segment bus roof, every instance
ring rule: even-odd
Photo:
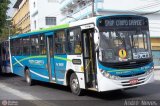
[[[69,24],[63,24],[61,25],[54,26],[52,27],[46,28],[39,30],[34,31],[26,33],[15,35],[10,37],[10,39],[20,38],[21,37],[25,37],[31,35],[42,34],[40,33],[50,32],[54,30],[65,28],[69,27]]]

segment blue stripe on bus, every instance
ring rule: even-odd
[[[14,73],[16,74],[24,77],[24,70],[25,66],[29,67],[32,80],[33,79],[43,81],[49,82],[49,75],[47,67],[46,68],[47,62],[47,57],[45,56],[29,56],[31,57],[23,56],[12,56],[13,70]],[[67,59],[67,55],[55,55],[54,58],[52,56],[51,61],[52,78],[53,79],[55,79],[55,75],[56,77],[56,83],[61,84],[65,83],[64,82],[64,80],[66,69],[66,65],[67,61],[72,61],[69,59]],[[56,74],[54,73],[55,71],[56,73]]]
[[[31,76],[32,80],[33,79],[44,81],[47,81],[48,83],[49,79],[50,78],[46,78],[49,76],[48,71],[46,67],[47,62],[47,58],[43,57],[41,57],[41,58],[37,56],[37,57],[36,59],[33,55],[33,58],[29,57],[28,59],[27,56],[16,56],[14,57],[13,55],[12,59],[13,65],[14,63],[13,68],[13,72],[16,74],[24,77],[24,70],[25,66],[29,67]],[[24,61],[19,61],[22,60]]]

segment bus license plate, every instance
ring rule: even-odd
[[[133,79],[128,82],[133,85],[134,85],[138,83],[138,79]]]

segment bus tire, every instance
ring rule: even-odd
[[[25,72],[25,79],[28,85],[31,86],[33,85],[33,80],[31,78],[29,69],[26,69]]]
[[[72,73],[70,77],[70,88],[73,94],[78,95],[78,96],[82,95],[82,89],[80,88],[78,79],[75,73]]]

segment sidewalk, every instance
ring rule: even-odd
[[[154,73],[155,80],[160,80],[160,69],[156,69],[155,68]]]
[[[160,66],[154,66],[155,71],[156,70],[160,70]]]

